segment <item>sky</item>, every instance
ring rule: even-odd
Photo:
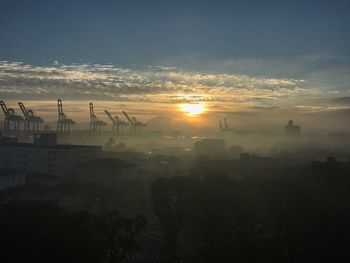
[[[13,105],[19,100],[30,101],[32,107],[41,112],[48,112],[56,99],[61,98],[72,106],[70,113],[83,120],[76,112],[85,110],[86,101],[94,101],[98,112],[109,106],[116,111],[126,109],[145,118],[167,114],[179,118],[178,103],[204,103],[207,110],[203,120],[196,123],[217,123],[217,118],[230,117],[237,126],[262,120],[281,126],[281,121],[296,118],[305,125],[320,127],[331,126],[337,129],[349,129],[346,118],[350,105],[350,17],[348,13],[350,2],[341,0],[325,1],[320,0],[288,1],[132,1],[65,1],[32,1],[2,0],[0,11],[0,98]]]

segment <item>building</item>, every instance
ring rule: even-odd
[[[26,173],[44,174],[64,177],[74,172],[81,163],[85,162],[97,157],[101,154],[101,146],[67,145],[60,145],[56,143],[57,134],[42,133],[34,135],[34,143],[19,143],[14,140],[4,140],[0,145],[0,169],[11,169]]]
[[[136,164],[118,159],[108,158],[97,158],[82,164],[79,167],[77,179],[77,184],[87,184],[94,183],[101,184],[105,186],[109,186],[123,183],[132,180],[136,179],[138,175],[138,168]]]
[[[288,125],[285,125],[284,128],[285,134],[289,136],[299,136],[301,133],[301,127],[298,125],[294,125],[293,120],[289,120],[288,123]]]
[[[35,145],[48,146],[56,146],[57,144],[57,135],[54,133],[39,133],[34,135],[34,143]]]
[[[215,156],[221,155],[226,153],[226,148],[225,141],[222,139],[202,139],[204,140],[197,141],[194,146],[195,153],[198,155],[202,155]]]
[[[7,170],[1,169],[0,172],[0,190],[20,186],[25,184],[26,178],[26,174],[22,172],[18,172],[14,170]]]

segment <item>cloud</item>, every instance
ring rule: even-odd
[[[37,66],[16,62],[1,61],[0,66],[0,96],[4,99],[55,99],[59,97],[64,99],[81,100],[89,99],[96,100],[106,100],[177,103],[187,101],[236,102],[234,103],[247,102],[259,104],[270,104],[277,100],[299,96],[306,93],[306,82],[301,79],[252,76],[241,74],[213,73],[193,71],[186,71],[177,67],[163,66],[151,66],[140,69],[121,68],[113,65],[91,64],[61,64],[56,61],[51,66]]]
[[[180,57],[165,61],[169,65],[184,65],[187,71],[194,69],[212,73],[215,72],[240,75],[245,75],[251,78],[261,78],[266,79],[277,85],[274,81],[275,79],[279,82],[284,78],[287,82],[290,80],[299,80],[299,86],[304,88],[310,96],[330,96],[333,94],[338,94],[338,96],[348,96],[350,89],[350,58],[346,56],[334,55],[326,55],[313,55],[290,58],[244,58],[224,59],[214,60],[209,58],[194,56]]]

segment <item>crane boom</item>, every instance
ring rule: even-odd
[[[134,125],[134,123],[125,111],[122,111],[122,112],[127,119],[131,125]]]
[[[25,118],[28,118],[29,116],[28,110],[26,108],[22,102],[18,102],[18,104]]]
[[[111,114],[110,114],[108,110],[104,110],[104,111],[108,117],[112,122],[113,123],[115,123],[115,121]]]
[[[5,116],[7,116],[9,114],[8,111],[7,107],[4,101],[0,101],[0,105]]]

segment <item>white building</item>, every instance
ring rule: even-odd
[[[19,172],[12,170],[5,170],[1,169],[0,172],[0,190],[15,187],[20,186],[25,184],[26,176],[26,174],[21,172]]]
[[[87,161],[99,156],[101,152],[101,146],[63,145],[56,144],[56,134],[41,134],[36,136],[35,134],[34,143],[23,143],[9,142],[0,144],[0,168],[5,169],[11,169],[26,173],[30,173],[45,174],[59,176],[65,176],[75,171],[79,164]]]

